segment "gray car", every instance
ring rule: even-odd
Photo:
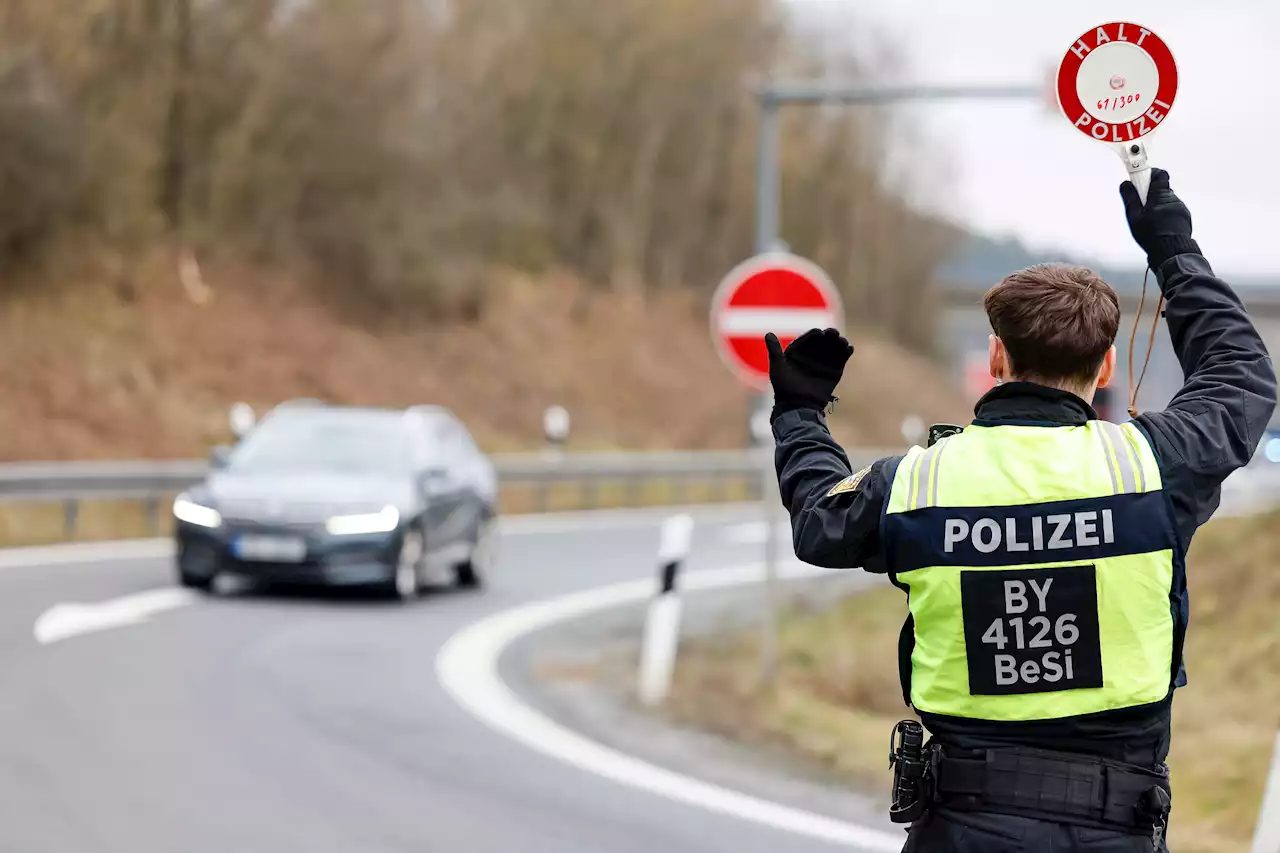
[[[455,415],[442,407],[416,407],[405,411],[303,403],[279,406],[248,430],[237,446],[215,450],[211,475],[175,499],[178,580],[185,586],[208,591],[220,574],[267,582],[375,587],[405,600],[413,597],[426,584],[448,583],[479,588],[496,556],[497,486],[493,466]]]

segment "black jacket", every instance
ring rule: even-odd
[[[1164,411],[1139,414],[1135,421],[1154,449],[1185,553],[1194,533],[1217,510],[1225,477],[1250,461],[1276,405],[1276,378],[1268,351],[1237,296],[1200,255],[1183,254],[1164,262],[1155,275],[1167,301],[1165,312],[1173,347],[1184,371],[1185,383]],[[847,456],[831,436],[821,412],[799,409],[775,414],[776,464],[782,499],[791,516],[795,553],[804,562],[832,568],[861,567],[872,572],[889,572],[880,549],[879,529],[884,506],[900,457],[881,458],[858,481],[855,489],[828,496],[833,486],[852,474]],[[1171,691],[1166,700],[1152,705],[1067,720],[1026,723],[996,723],[922,714],[922,720],[937,740],[964,748],[1009,744],[1092,753],[1148,766],[1165,760],[1169,745]],[[975,424],[1018,423],[1054,426],[1080,424],[1097,417],[1090,404],[1070,393],[1022,381],[997,386],[977,403]],[[1189,616],[1185,574],[1179,561],[1172,593],[1178,658]],[[912,625],[904,626],[899,667],[909,674]],[[1185,669],[1180,666],[1174,684],[1186,684]]]

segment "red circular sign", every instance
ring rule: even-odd
[[[759,391],[768,387],[768,357],[764,337],[767,332],[775,333],[784,347],[801,334],[812,328],[839,327],[842,310],[838,291],[823,270],[811,262],[792,254],[778,252],[756,256],[735,267],[720,283],[712,299],[711,314],[712,337],[724,361],[746,385]]]
[[[1067,51],[1058,69],[1056,87],[1060,109],[1077,129],[1093,139],[1112,143],[1129,142],[1150,133],[1164,120],[1174,103],[1178,80],[1176,64],[1167,44],[1149,29],[1130,22],[1114,22],[1101,25],[1083,33]]]

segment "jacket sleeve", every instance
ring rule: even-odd
[[[823,413],[804,409],[785,412],[776,417],[773,427],[776,443],[775,460],[782,501],[790,514],[795,554],[803,562],[827,568],[862,568],[875,572],[885,572],[879,541],[879,523],[898,458],[881,459],[857,472],[853,472],[847,455],[830,434]]]
[[[1198,254],[1180,254],[1164,262],[1155,274],[1167,301],[1165,312],[1172,346],[1184,372],[1184,384],[1164,411],[1141,414],[1135,419],[1149,437],[1159,459],[1165,490],[1171,499],[1185,547],[1198,527],[1210,518],[1219,505],[1222,483],[1229,474],[1250,462],[1276,406],[1276,377],[1267,348],[1240,300],[1228,284],[1215,276],[1207,260]]]

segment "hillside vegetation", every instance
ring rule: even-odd
[[[330,401],[399,406],[428,402],[449,405],[467,420],[486,449],[536,448],[541,443],[541,412],[552,403],[565,405],[574,417],[570,448],[743,447],[750,399],[720,363],[707,332],[706,302],[689,292],[663,292],[644,301],[621,294],[596,292],[568,273],[536,279],[517,273],[494,274],[492,302],[482,318],[441,328],[423,327],[408,317],[372,330],[291,277],[242,265],[208,265],[203,271],[200,303],[181,285],[176,257],[157,253],[131,277],[8,297],[0,318],[1,460],[201,456],[211,444],[227,440],[227,406],[240,399],[261,409],[292,397],[316,397]],[[909,411],[937,421],[964,416],[966,408],[929,362],[865,333],[852,332],[859,348],[844,380],[834,429],[845,441],[898,445],[901,417]]]
[[[710,290],[723,274],[753,252],[756,87],[771,76],[831,75],[870,80],[882,59],[835,48],[796,21],[784,0],[470,0],[460,3],[407,0],[0,0],[0,291],[1,459],[188,455],[223,437],[226,405],[241,398],[262,407],[296,395],[346,402],[454,405],[492,449],[535,445],[541,409],[554,401],[572,409],[583,446],[741,446],[748,400],[711,354],[704,317]],[[823,264],[843,291],[848,319],[859,330],[859,385],[844,387],[843,426],[852,440],[896,443],[902,414],[965,413],[914,352],[932,356],[931,273],[955,234],[910,208],[882,153],[889,134],[904,128],[868,110],[795,108],[782,114],[783,235],[793,249]]]
[[[0,262],[12,274],[96,244],[136,265],[157,242],[193,249],[201,262],[248,257],[304,272],[300,280],[344,299],[350,312],[378,319],[412,305],[419,325],[475,318],[487,308],[489,271],[494,265],[534,273],[566,268],[597,288],[623,292],[705,289],[752,251],[756,86],[773,74],[868,76],[871,63],[846,51],[823,50],[790,20],[783,0],[472,0],[456,3],[409,0],[90,0],[74,3],[0,0]],[[897,340],[928,350],[932,337],[924,293],[949,231],[909,210],[884,164],[882,134],[895,126],[866,111],[797,109],[785,113],[783,231],[791,247],[821,263],[843,287],[851,315]],[[0,294],[33,279],[9,275]]]
[[[1244,853],[1252,837],[1280,716],[1280,623],[1274,613],[1280,594],[1280,513],[1260,517],[1214,520],[1195,538],[1188,562],[1192,615],[1185,651],[1190,683],[1175,696],[1171,766],[1174,788],[1170,846],[1181,853]],[[882,794],[890,789],[884,747],[893,723],[912,714],[902,703],[896,668],[898,632],[906,615],[905,595],[887,586],[815,612],[793,607],[782,620],[779,688],[770,696],[758,691],[758,631],[733,634],[682,646],[671,712],[681,720],[755,744],[769,744],[834,771],[843,779]]]

